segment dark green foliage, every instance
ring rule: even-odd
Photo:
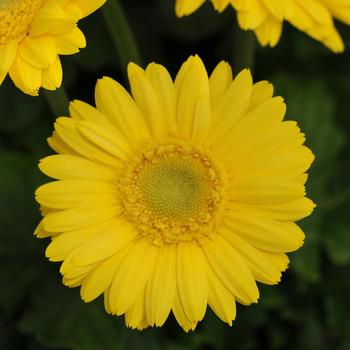
[[[259,304],[249,307],[238,306],[237,319],[232,328],[223,323],[210,311],[194,333],[185,334],[171,317],[162,329],[152,329],[141,332],[126,329],[122,319],[108,316],[105,312],[101,299],[89,304],[81,302],[78,289],[71,290],[61,285],[58,264],[49,263],[44,256],[47,242],[33,238],[33,231],[40,217],[33,195],[35,188],[46,180],[37,169],[38,160],[51,152],[45,143],[52,130],[53,117],[43,96],[36,98],[24,96],[7,81],[0,90],[0,350],[44,350],[48,349],[75,350],[216,350],[237,349],[244,350],[273,349],[350,350],[350,319],[349,315],[350,275],[350,127],[349,108],[350,54],[334,55],[322,46],[286,25],[282,40],[276,49],[257,48],[254,72],[255,80],[266,79],[274,82],[276,94],[285,97],[288,107],[287,118],[298,121],[307,138],[307,143],[316,155],[307,188],[310,196],[318,204],[315,213],[301,223],[306,233],[305,246],[298,252],[291,255],[291,268],[278,286],[260,286],[261,298]],[[181,21],[174,17],[172,0],[135,0],[122,2],[129,17],[145,62],[156,61],[166,65],[174,76],[180,65],[190,54],[200,53],[210,71],[220,59],[232,60],[233,50],[234,13],[231,9],[220,15],[212,11],[209,4],[192,16]],[[125,72],[118,62],[101,14],[96,13],[82,23],[89,46],[78,55],[63,58],[65,74],[64,82],[71,99],[78,98],[92,103],[95,80],[104,75],[109,75],[123,82]],[[341,31],[350,48],[350,30],[344,26]]]

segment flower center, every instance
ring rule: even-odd
[[[214,158],[208,153],[187,145],[169,144],[144,151],[138,159],[129,164],[128,169],[121,174],[118,184],[127,219],[133,223],[141,235],[149,237],[155,244],[174,243],[188,241],[195,241],[201,244],[216,235],[214,227],[218,212],[222,206],[223,200],[223,192],[225,187],[223,173]]]
[[[21,41],[29,32],[32,21],[34,17],[41,7],[44,0],[1,0],[0,5],[0,48],[4,46],[8,43],[13,40]]]
[[[183,220],[188,218],[196,212],[200,211],[205,202],[209,189],[207,185],[205,169],[197,162],[191,159],[180,159],[176,157],[170,157],[146,166],[139,175],[139,187],[143,195],[145,202],[152,211],[158,215],[167,217],[174,220]]]

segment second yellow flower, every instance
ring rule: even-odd
[[[228,5],[232,5],[237,12],[238,21],[241,28],[245,30],[254,30],[257,37],[261,45],[266,46],[275,46],[280,39],[282,32],[283,22],[286,21],[315,39],[321,42],[330,49],[335,52],[342,52],[344,49],[344,44],[334,24],[333,17],[349,25],[350,23],[350,1],[346,0],[269,0],[211,0],[216,10],[223,11]],[[178,16],[188,15],[197,10],[206,0],[176,0],[176,12]]]
[[[62,70],[59,55],[73,55],[86,45],[84,35],[77,26],[77,22],[90,14],[104,4],[105,0],[54,0],[2,0],[0,4],[0,86],[8,73],[18,88],[24,92],[33,96],[37,95],[40,87],[50,90],[54,90],[60,86],[62,81]]]

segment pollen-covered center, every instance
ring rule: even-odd
[[[161,216],[164,216],[174,220],[183,220],[191,216],[202,209],[208,197],[210,190],[206,176],[207,176],[206,170],[199,161],[189,158],[168,157],[168,158],[149,163],[145,167],[139,175],[138,185],[145,202],[151,210]]]
[[[195,148],[184,145],[165,145],[150,150],[146,150],[136,162],[131,164],[129,169],[121,175],[120,187],[127,219],[133,223],[141,235],[149,237],[155,244],[173,243],[184,241],[196,241],[200,243],[212,238],[215,232],[213,228],[218,212],[222,205],[224,185],[222,172],[211,155]]]
[[[30,27],[34,17],[41,7],[44,0],[0,0],[0,49],[7,44],[13,40],[21,41],[29,32]]]

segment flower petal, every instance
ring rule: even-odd
[[[303,245],[304,238],[304,234],[300,228],[293,222],[280,222],[257,215],[254,211],[246,210],[237,210],[231,212],[227,218],[226,222],[230,230],[244,239],[253,246],[257,248],[273,252],[291,252]]]
[[[241,302],[247,305],[258,301],[259,293],[255,281],[249,269],[241,255],[222,238],[219,235],[216,239],[203,246],[206,257],[209,264],[229,291]]]
[[[192,244],[183,243],[185,244],[179,244],[177,248],[177,279],[179,295],[183,309],[188,319],[194,322],[202,320],[205,314],[206,310],[208,294],[208,286],[206,269],[207,265],[201,249]]]
[[[140,239],[134,246],[122,262],[116,273],[111,286],[109,302],[113,314],[121,315],[130,309],[144,289],[153,271],[157,256],[158,248],[145,239]]]
[[[147,321],[151,326],[155,325],[159,327],[163,325],[171,310],[174,300],[176,289],[176,248],[171,246],[163,246],[159,251],[154,271],[150,279],[146,288],[145,301],[145,306]]]

